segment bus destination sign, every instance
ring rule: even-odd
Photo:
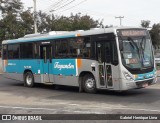
[[[117,32],[120,32],[121,36],[147,36],[147,34],[146,30],[121,30]]]

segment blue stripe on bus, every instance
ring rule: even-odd
[[[153,78],[155,75],[155,70],[154,70],[151,72],[142,74],[138,74],[136,75],[137,77],[135,78],[135,82],[137,80],[141,80]]]
[[[7,65],[5,70],[7,70],[4,72],[13,73],[19,73],[19,74],[23,73],[25,69],[29,69],[30,70],[34,73],[38,74],[38,69],[40,69],[40,60],[8,60],[8,65]]]
[[[30,42],[43,41],[54,39],[59,39],[68,38],[77,37],[74,35],[70,35],[66,36],[57,36],[47,37],[39,38],[25,39],[20,39],[12,40],[8,40],[5,42],[3,43],[6,44],[10,44],[17,43]]]
[[[76,76],[77,74],[76,68],[77,69],[76,63],[76,59],[54,59],[53,58],[52,63],[48,64],[44,64],[44,60],[40,59],[36,59],[38,60],[8,60],[8,64],[5,68],[5,72],[10,73],[14,73],[23,74],[24,70],[29,69],[27,70],[31,70],[34,74],[47,74],[45,73],[50,74],[59,75],[72,76],[70,75]],[[49,63],[49,60],[48,61]]]
[[[45,74],[47,73],[55,75],[62,75],[69,76],[73,75],[75,76],[77,75],[77,71],[76,59],[52,59],[52,63],[48,64],[49,65],[44,64],[44,60],[40,59],[35,59],[37,60],[8,60],[8,64],[5,68],[5,72],[10,73],[17,73],[22,74],[26,68],[27,69],[31,70],[34,74]],[[155,75],[155,71],[157,70],[152,70],[154,71],[143,74],[139,74],[135,75],[135,81],[147,79],[153,78]],[[49,67],[49,71],[48,73],[48,69]],[[49,63],[49,60],[48,61]]]

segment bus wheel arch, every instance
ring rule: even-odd
[[[96,85],[96,81],[94,75],[90,72],[86,72],[88,71],[80,73],[79,78],[79,92],[86,91],[84,92],[91,93],[96,93],[97,90]]]
[[[23,75],[24,77],[24,86],[27,87],[34,87],[34,76],[31,70],[25,70]]]

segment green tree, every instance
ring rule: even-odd
[[[150,25],[150,21],[148,20],[142,20],[141,22],[141,26],[145,28],[149,28]]]
[[[3,20],[0,20],[0,43],[1,45],[1,41],[5,39],[5,26]]]
[[[22,31],[23,35],[30,34],[34,33],[34,25],[33,27],[34,22],[33,13],[32,14],[30,10],[27,10],[21,13],[21,23],[23,31],[23,33]]]
[[[94,19],[87,15],[81,16],[80,14],[76,14],[76,15],[71,14],[70,18],[69,16],[71,23],[72,21],[71,25],[72,23],[72,28],[70,29],[75,30],[87,30],[91,28],[95,28],[99,26],[97,25],[100,25],[100,22],[98,20],[94,20]]]
[[[152,39],[153,45],[160,45],[160,23],[158,24],[154,24],[151,30],[150,29],[150,34]]]
[[[45,32],[52,31],[66,31],[83,30],[87,30],[91,28],[95,28],[102,24],[103,22],[101,21],[100,23],[98,20],[94,20],[94,19],[87,15],[82,16],[79,14],[74,14],[76,15],[71,14],[69,17],[65,16],[59,16],[51,15],[47,15],[47,14],[40,11],[39,13],[38,11],[38,18],[37,16],[38,24],[38,32],[43,32],[47,31]]]
[[[3,15],[4,13],[4,16],[9,13],[19,14],[23,8],[21,0],[0,0],[0,9],[2,13]]]
[[[34,32],[34,22],[33,13],[29,10],[25,10],[24,12],[24,8],[22,3],[21,0],[0,0],[0,11],[2,14],[2,16],[0,22],[0,41],[5,40],[22,37],[27,34],[30,34]],[[94,20],[94,19],[87,15],[80,16],[82,15],[80,13],[73,15],[72,13],[68,18],[67,16],[63,16],[49,15],[40,11],[37,14],[37,20],[38,28],[38,32],[48,32],[53,30],[54,31],[66,31],[83,30],[87,30],[91,28],[95,28],[101,26],[99,25],[103,25],[103,24],[102,20],[100,23],[98,20]]]
[[[38,32],[47,32],[51,31],[51,26],[52,28],[51,24],[52,26],[52,20],[50,16],[45,13],[44,13],[41,11],[40,10],[37,14],[37,20],[38,28]]]
[[[2,38],[0,39],[10,39],[17,38],[23,35],[21,34],[22,30],[22,26],[23,27],[21,23],[21,18],[20,14],[23,9],[23,8],[22,4],[20,0],[2,0],[0,1],[1,3],[0,10],[2,14],[1,26],[2,25],[3,25],[3,29],[0,29],[1,34]],[[3,33],[3,37],[2,35]]]

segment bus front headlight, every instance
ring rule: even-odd
[[[130,81],[134,81],[134,80],[127,72],[123,72],[124,75],[126,79]]]

